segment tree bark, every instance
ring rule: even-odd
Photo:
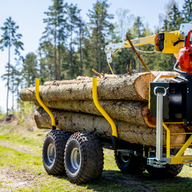
[[[149,117],[149,112],[148,107],[146,102],[126,101],[100,101],[100,104],[109,115],[112,119],[120,120],[133,124],[155,128],[156,126],[156,120]],[[102,116],[102,115],[96,107],[93,101],[45,101],[44,104],[49,108],[62,110],[67,111],[84,113]],[[35,105],[40,106],[39,102],[34,102]]]
[[[148,100],[148,96],[149,86],[150,82],[153,81],[154,77],[151,73],[142,73],[138,74],[134,74],[133,76],[129,76],[115,79],[107,79],[98,82],[98,100],[130,100],[141,101]],[[66,101],[73,100],[92,100],[92,82],[88,83],[69,84],[46,86],[40,86],[40,95],[43,101],[51,101],[68,100]],[[35,87],[31,88],[25,88],[20,91],[20,98],[24,101],[36,101],[35,92]]]
[[[61,73],[60,72],[61,65],[60,64],[60,59],[61,61],[60,56],[60,35],[59,33],[58,46],[58,72],[57,76],[58,78],[56,79],[60,80]]]
[[[56,81],[57,80],[53,81],[48,81],[44,82],[44,84],[42,85],[47,86],[56,85],[71,84],[86,83],[91,83],[92,81],[92,77],[84,76],[79,76],[75,79],[66,80]],[[108,74],[104,74],[104,76],[102,77],[98,77],[98,79],[96,80],[100,81],[108,79],[113,79],[122,78],[117,75]],[[124,77],[126,77],[125,75]]]
[[[56,60],[57,60],[57,54],[56,51],[58,51],[56,50],[56,31],[55,31],[55,36],[54,36],[54,80],[57,80],[57,63]],[[56,29],[55,29],[56,30]]]
[[[112,133],[110,125],[104,117],[97,116],[88,114],[69,112],[58,110],[51,110],[55,116],[56,122],[56,128],[65,130],[71,132],[85,131],[96,134],[99,138],[112,139]],[[127,123],[122,121],[114,120],[117,127],[118,133],[118,138],[131,143],[144,145],[149,146],[156,146],[156,130],[143,126]],[[34,117],[37,127],[41,129],[51,128],[51,120],[48,114],[44,110],[43,108],[38,108],[35,112]],[[184,135],[171,135],[171,144],[182,144],[185,142],[186,136]],[[185,132],[184,128],[180,125],[170,125],[169,128],[172,133],[177,132]],[[165,146],[165,132],[163,135],[164,140],[163,142]]]
[[[8,116],[9,108],[8,109],[9,95],[9,83],[10,69],[10,43],[9,41],[8,50],[8,68],[7,83],[7,94],[6,109],[6,118]],[[9,34],[9,39],[10,37],[10,32]]]

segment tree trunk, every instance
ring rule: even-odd
[[[60,75],[61,77],[60,72],[60,36],[59,34],[58,45],[58,72],[57,76],[58,78],[56,79],[60,80]]]
[[[126,101],[100,101],[100,105],[102,106],[112,119],[120,120],[133,124],[155,128],[156,126],[156,119],[154,118],[150,118],[149,116],[149,112],[148,107],[146,102]],[[98,110],[93,102],[94,101],[44,101],[44,104],[49,108],[62,110],[66,111],[79,112],[101,116],[103,115],[98,111]],[[40,106],[38,102],[34,102],[35,105]]]
[[[101,73],[101,23],[99,26],[99,73]]]
[[[106,121],[104,117],[97,116],[88,114],[69,112],[58,110],[51,110],[55,116],[56,122],[56,126],[58,129],[62,129],[67,131],[72,132],[84,131],[96,134],[99,138],[111,139],[112,135],[110,124]],[[156,133],[155,129],[148,128],[145,126],[141,126],[124,122],[123,121],[114,120],[117,127],[118,133],[118,138],[131,143],[144,145],[149,146],[156,146]],[[35,112],[34,117],[37,127],[43,129],[47,128],[51,129],[51,120],[48,114],[42,108],[38,108]],[[171,135],[171,144],[182,144],[185,142],[186,136],[184,135]],[[185,132],[184,128],[180,125],[170,125],[169,128],[172,133],[177,132]],[[164,134],[164,146],[165,144],[165,132]]]
[[[8,52],[8,70],[7,83],[7,95],[6,108],[6,116],[8,116],[8,111],[9,111],[8,107],[9,95],[9,83],[10,69],[10,43],[9,41]]]
[[[80,52],[80,59],[81,73],[82,77],[84,73],[83,68],[82,54],[82,25],[80,22],[80,27],[79,31],[80,29],[79,33],[80,33],[79,39],[79,43],[80,47],[79,46]]]
[[[133,100],[137,101],[142,100],[140,101],[148,100],[149,90],[149,84],[153,81],[154,77],[151,73],[145,73],[140,74],[134,74],[133,76],[129,76],[121,78],[113,79],[107,79],[98,82],[98,100]],[[46,86],[40,86],[40,95],[43,101],[75,100],[92,100],[92,83],[80,83],[78,84],[70,84]],[[36,101],[35,92],[35,87],[32,88],[25,88],[20,91],[20,98],[24,101]]]
[[[56,47],[56,33],[55,31],[54,44],[54,80],[57,80],[57,66],[56,59],[57,61]]]
[[[72,29],[73,31],[72,24],[72,19],[71,22],[71,37],[70,50],[70,57],[69,70],[69,74],[68,79],[71,79],[72,65],[73,60],[72,56],[73,58],[72,53]]]

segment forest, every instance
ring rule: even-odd
[[[52,3],[44,13],[44,18],[42,22],[46,26],[39,41],[39,45],[36,52],[30,52],[25,56],[21,55],[21,50],[23,50],[25,45],[22,41],[22,34],[18,33],[19,27],[12,17],[7,18],[3,26],[0,26],[3,34],[0,38],[0,50],[8,49],[8,63],[5,65],[6,71],[0,78],[5,82],[7,89],[7,100],[6,115],[15,111],[22,112],[27,109],[33,109],[32,104],[20,101],[19,92],[21,88],[33,86],[36,78],[40,78],[40,85],[46,81],[55,80],[73,79],[79,76],[93,76],[92,68],[101,73],[111,73],[107,65],[105,50],[105,46],[110,43],[117,43],[125,40],[127,34],[132,39],[152,35],[161,32],[178,30],[181,23],[189,23],[192,19],[192,0],[184,0],[182,10],[180,10],[175,0],[170,1],[167,5],[165,13],[159,14],[159,21],[162,25],[154,30],[143,24],[141,17],[130,14],[129,10],[125,9],[118,9],[115,14],[108,11],[110,5],[107,0],[98,0],[94,3],[92,8],[87,14],[89,21],[86,22],[82,19],[81,12],[77,5],[67,3],[62,0],[53,0]],[[173,54],[163,54],[154,52],[154,44],[137,47],[141,56],[150,70],[166,71],[171,70],[176,60]],[[131,67],[132,73],[141,72],[145,71],[132,49],[123,49],[114,56],[111,66],[115,74],[127,74],[126,68],[132,63]],[[14,53],[15,64],[10,64],[10,49],[14,49]],[[130,28],[124,28],[127,22],[133,23]],[[10,94],[12,98],[12,108],[8,102]],[[114,23],[112,21],[113,17],[117,17],[118,22]],[[17,99],[17,106],[14,107],[14,100]]]

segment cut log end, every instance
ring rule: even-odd
[[[148,100],[149,96],[149,90],[150,82],[152,82],[155,78],[155,76],[154,75],[150,73],[145,73],[147,74],[140,75],[137,79],[134,84],[134,87],[139,97],[144,100]]]

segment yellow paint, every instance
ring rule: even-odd
[[[176,155],[174,156],[178,157],[181,157],[190,144],[191,144],[192,140],[192,134],[187,141],[186,141],[184,145],[183,143],[183,145]]]
[[[186,156],[177,157],[177,156],[169,158],[171,159],[170,165],[171,164],[184,164],[189,163],[187,164],[192,163],[192,155],[184,155]]]
[[[93,99],[94,103],[97,108],[109,123],[111,125],[112,131],[112,136],[118,137],[117,129],[115,124],[114,122],[104,109],[103,109],[99,103],[97,93],[97,77],[93,77],[92,82],[92,91]]]
[[[174,43],[178,41],[179,40],[184,40],[184,38],[180,35],[179,31],[175,31],[173,32],[165,32],[159,34],[163,34],[164,34],[164,48],[161,52],[159,49],[159,45],[158,47],[155,43],[155,50],[158,52],[167,53],[172,53],[177,57],[178,54],[180,49],[183,48],[184,44],[184,42],[180,42],[176,45],[174,47]],[[157,38],[158,40],[159,35],[158,33],[157,35],[156,33],[155,40],[156,43]]]
[[[109,62],[108,61],[108,65],[110,69],[112,74],[114,75],[114,73]]]
[[[166,157],[169,158],[170,156],[170,131],[168,127],[166,126],[164,122],[163,121],[163,126],[167,132],[166,137]]]
[[[131,42],[132,42],[134,46],[141,46],[142,45],[154,43],[155,35],[151,36],[135,39],[131,40]],[[124,47],[127,48],[131,47],[131,46],[128,41],[125,41],[124,43]]]
[[[179,76],[177,75],[161,75],[161,78],[173,78]]]
[[[51,117],[52,125],[52,126],[56,126],[54,115],[52,113],[49,109],[43,102],[40,97],[39,92],[39,80],[37,77],[35,80],[35,90],[36,98],[39,103],[49,115]]]
[[[183,133],[171,133],[171,135],[181,135],[192,134],[192,132],[187,132]]]
[[[184,124],[184,122],[165,122],[165,124],[170,124],[168,125],[175,124]]]
[[[150,109],[151,105],[150,99],[151,101],[151,94],[150,96],[151,91],[151,87],[149,85],[149,91],[148,104],[148,109]]]
[[[192,164],[192,156],[184,155],[183,154],[187,148],[191,145],[192,141],[192,135],[190,137],[186,142],[185,144],[170,144],[170,135],[175,135],[184,134],[188,134],[186,133],[170,133],[170,131],[168,127],[167,128],[166,124],[183,124],[183,122],[168,122],[164,123],[163,121],[163,126],[166,130],[167,131],[166,140],[166,157],[169,158],[170,158],[170,164],[182,164],[189,163],[191,162]],[[181,148],[175,156],[170,156],[170,147],[172,146],[177,147],[181,147]],[[188,133],[191,135],[192,133]]]

